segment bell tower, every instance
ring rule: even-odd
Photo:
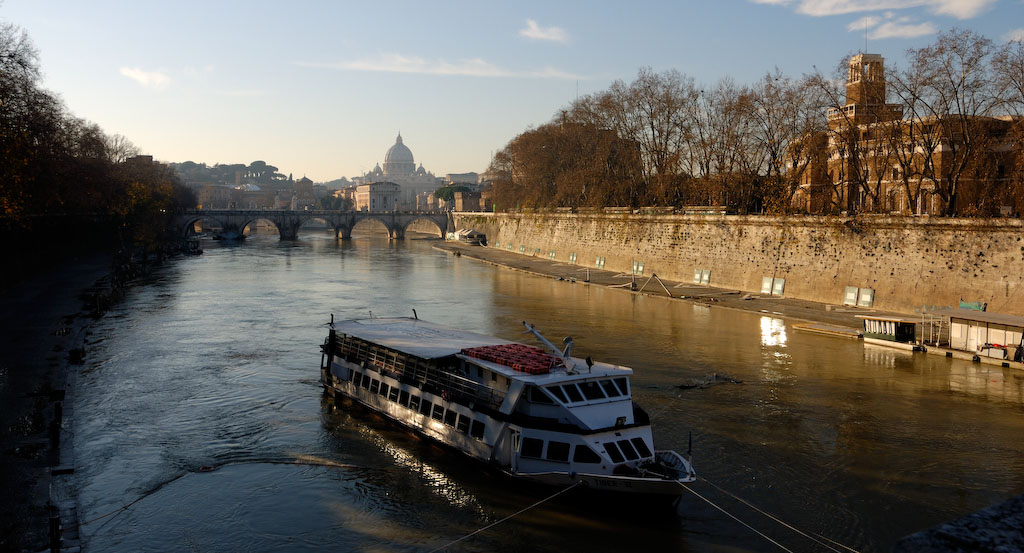
[[[859,54],[851,57],[849,65],[849,71],[846,86],[847,105],[851,104],[863,106],[885,104],[886,88],[884,70],[884,60],[881,55],[873,54]]]

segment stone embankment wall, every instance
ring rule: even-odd
[[[872,216],[850,217],[781,217],[714,215],[664,215],[589,213],[461,213],[454,214],[457,228],[472,228],[486,233],[490,247],[512,245],[515,253],[524,245],[527,254],[546,258],[554,250],[556,260],[569,262],[571,252],[577,254],[577,266],[594,268],[597,257],[605,257],[605,269],[630,273],[635,261],[644,263],[644,274],[690,283],[695,269],[711,270],[710,286],[760,292],[763,277],[785,278],[784,296],[841,305],[846,286],[873,289],[875,309],[911,313],[922,306],[956,306],[960,300],[988,302],[988,311],[1024,315],[1024,226],[1019,219],[951,219]]]

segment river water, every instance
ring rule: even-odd
[[[522,319],[532,322],[553,341],[572,334],[576,354],[635,367],[634,398],[651,414],[657,447],[685,450],[692,431],[694,467],[705,480],[693,489],[792,551],[830,551],[751,510],[722,489],[799,528],[862,551],[888,551],[897,538],[1024,492],[1024,373],[937,357],[869,347],[855,341],[796,332],[789,322],[759,314],[658,299],[527,275],[433,251],[430,240],[359,236],[345,243],[313,232],[292,243],[258,236],[236,245],[207,242],[203,257],[175,260],[129,290],[127,298],[94,325],[74,401],[79,511],[86,551],[430,551],[512,514],[551,492],[521,487],[352,406],[327,400],[317,382],[324,323],[334,317],[408,316],[415,307],[421,318],[530,343],[520,332]],[[448,551],[585,552],[645,549],[665,551],[772,551],[777,547],[689,493],[674,511],[639,516],[615,505],[585,505],[559,497],[450,547]],[[740,381],[686,389],[679,386],[708,380],[714,375]]]

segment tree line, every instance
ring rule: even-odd
[[[72,115],[56,95],[41,86],[41,72],[38,54],[26,32],[12,24],[0,23],[0,223],[8,239],[5,247],[20,249],[20,254],[28,254],[43,236],[54,239],[53,246],[67,241],[77,241],[87,234],[99,240],[118,240],[115,246],[157,249],[170,235],[169,218],[177,210],[195,205],[195,199],[167,166],[132,159],[139,150],[122,135],[107,135],[96,125]],[[52,237],[55,226],[63,231],[62,236]],[[16,257],[17,252],[4,257]]]
[[[855,193],[860,200],[855,211],[891,211],[893,206],[884,199],[882,181],[899,180],[912,201],[925,185],[933,186],[946,214],[990,214],[1004,201],[1024,208],[1024,128],[1024,44],[1019,40],[1000,45],[974,32],[955,29],[938,35],[932,44],[907,51],[905,66],[888,65],[885,74],[890,99],[902,106],[902,115],[887,120],[881,112],[865,126],[844,109],[849,56],[832,72],[815,71],[795,79],[776,68],[751,85],[741,85],[727,77],[707,87],[675,69],[659,73],[644,67],[632,82],[615,81],[608,89],[579,98],[557,113],[551,121],[516,136],[491,160],[492,196],[498,209],[570,207],[723,206],[736,213],[781,213],[799,210],[793,199],[812,171],[831,191],[821,212],[832,213],[852,208],[843,194]],[[994,155],[1008,146],[1017,153],[1009,167]],[[898,167],[899,172],[870,171],[871,166]],[[999,126],[990,119],[999,116],[1017,117]],[[830,163],[829,156],[840,156],[844,163]]]

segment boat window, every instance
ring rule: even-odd
[[[579,387],[582,391],[587,400],[592,400],[605,399],[605,395],[602,391],[598,383],[593,381],[587,382],[579,383]]]
[[[410,395],[408,391],[404,390],[403,389],[400,393],[399,403],[404,406],[407,406],[409,402]]]
[[[485,425],[482,421],[478,420],[473,420],[471,424],[470,435],[474,438],[481,440],[483,440],[484,436]]]
[[[576,445],[573,457],[573,461],[577,463],[600,463],[601,459],[589,446],[580,444],[582,445]]]
[[[568,403],[569,401],[564,392],[560,386],[551,386],[546,388],[551,392],[563,403]]]
[[[601,380],[600,384],[602,388],[609,398],[616,397],[622,395],[615,386],[612,381],[608,380]]]
[[[361,386],[361,387],[365,389],[369,389],[371,379],[368,375],[364,374],[362,379]]]
[[[637,437],[630,440],[642,458],[651,457],[652,453],[642,438]]]
[[[388,384],[381,382],[380,385],[378,392],[381,396],[385,396],[386,397],[388,396],[389,388]]]
[[[483,370],[481,367],[477,366],[476,369],[477,373],[477,377],[482,380],[483,378]]]
[[[622,395],[629,396],[628,382],[626,378],[615,378],[614,382]]]
[[[541,455],[543,447],[543,440],[526,437],[528,438],[523,438],[521,448],[521,457],[541,458]]]
[[[420,406],[419,412],[426,416],[430,416],[432,406],[431,402],[427,401],[428,400],[423,400]]]
[[[418,411],[420,404],[420,400],[419,396],[412,395],[414,396],[410,396],[408,404],[408,408],[414,411]]]
[[[375,394],[379,392],[380,381],[379,383],[379,381],[375,379],[371,379],[369,390],[371,393]]]
[[[399,397],[399,392],[400,392],[398,387],[391,387],[390,391],[389,392],[388,399],[393,402],[397,402]]]
[[[433,411],[431,417],[436,420],[441,421],[443,418],[444,412],[444,408],[441,404],[437,404],[433,406]]]
[[[575,384],[566,384],[562,386],[565,391],[570,403],[583,402],[584,398]]]
[[[553,400],[549,397],[540,389],[536,387],[531,387],[529,390],[529,401],[540,404],[554,404]]]
[[[547,449],[546,458],[551,461],[566,462],[568,461],[570,446],[568,443],[555,441],[549,441]]]
[[[497,375],[495,372],[491,371],[490,374],[491,380],[495,382],[497,381]]]
[[[361,381],[362,374],[358,372],[353,371],[351,374],[351,378],[353,382],[357,387]]]
[[[625,460],[623,456],[614,442],[609,442],[604,444],[606,450],[609,456],[614,463],[620,463]]]
[[[627,440],[620,440],[616,442],[620,448],[622,452],[628,460],[635,460],[639,458],[639,456],[634,448],[631,443]]]
[[[444,423],[450,426],[454,427],[456,423],[457,417],[457,412],[450,409],[445,412]]]
[[[468,433],[470,424],[470,418],[465,415],[459,414],[458,419],[456,426],[457,431],[464,434]]]

